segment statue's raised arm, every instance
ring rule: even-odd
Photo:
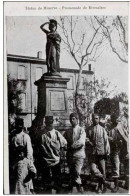
[[[59,63],[60,55],[60,48],[61,38],[59,34],[58,34],[56,30],[57,30],[57,21],[53,19],[51,19],[50,22],[47,22],[41,25],[40,27],[43,32],[46,33],[47,37],[46,50],[46,55],[47,71],[47,75],[56,76],[60,76],[59,71],[60,73],[60,67]],[[48,24],[49,24],[48,29],[50,30],[47,30],[43,27]]]
[[[48,24],[49,26],[49,22],[45,22],[47,23],[42,24],[40,27],[43,32],[47,34],[50,32],[43,27]]]

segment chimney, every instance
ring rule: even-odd
[[[37,56],[37,58],[42,59],[42,51],[38,51]]]
[[[91,64],[88,64],[88,70],[91,71]]]

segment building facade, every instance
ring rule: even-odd
[[[37,86],[33,84],[36,80],[40,79],[43,74],[47,72],[47,68],[45,60],[41,58],[41,54],[42,53],[38,52],[38,57],[21,56],[17,55],[8,54],[7,57],[7,73],[10,78],[15,80],[19,83],[19,87],[21,90],[20,99],[21,97],[21,112],[17,113],[17,116],[19,116],[24,119],[25,128],[26,127],[30,127],[32,124],[33,119],[34,119],[37,114],[37,109],[38,97]],[[78,70],[76,69],[61,68],[60,71],[62,77],[68,78],[70,79],[68,83],[67,84],[67,92],[69,108],[70,112],[73,110],[73,100],[74,94],[76,87],[76,83],[78,76]],[[84,95],[85,91],[84,85],[85,81],[91,81],[93,77],[93,71],[91,71],[91,65],[88,65],[88,70],[84,70],[81,78],[80,93]],[[24,87],[22,87],[22,83],[24,83]]]

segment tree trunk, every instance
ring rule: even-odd
[[[75,94],[78,95],[79,93],[79,89],[81,81],[82,70],[82,66],[81,66],[79,71],[78,76],[76,87],[76,91]]]
[[[76,110],[79,116],[80,124],[82,124],[82,115],[80,111],[80,103],[79,99],[82,99],[79,93],[79,89],[81,81],[82,71],[82,66],[81,66],[79,71],[78,76],[76,87],[75,96],[75,104]]]

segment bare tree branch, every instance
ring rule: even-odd
[[[69,51],[72,56],[80,68],[80,64],[77,59],[73,50],[73,48],[70,43],[69,40],[69,36],[67,30],[65,28],[64,22],[64,18],[62,17],[60,17],[61,23],[62,24],[61,27],[63,31],[63,33],[66,39],[66,42],[64,40],[65,45],[66,43],[67,45],[69,49]],[[66,18],[69,20],[68,17]],[[71,21],[69,21],[69,22],[70,22]]]
[[[100,25],[96,30],[93,36],[86,49],[86,52],[85,57],[87,54],[87,52],[93,41],[97,33],[100,28]]]
[[[78,16],[74,22],[73,20],[74,25],[73,26],[73,30],[72,28],[73,32],[75,28],[78,20]]]
[[[65,28],[64,23],[64,18],[60,17],[62,25],[62,29],[65,37],[67,41],[67,43],[70,49],[70,45],[67,31]]]
[[[81,48],[81,47],[83,44],[85,36],[85,34],[83,34],[81,39],[81,43],[80,43],[78,48],[75,52],[75,55],[78,51],[79,53],[79,51]]]
[[[117,18],[120,24],[121,28],[123,32],[123,35],[125,46],[128,52],[128,43],[126,41],[126,32],[121,20],[121,17],[117,16]]]
[[[127,63],[129,62],[125,59],[121,57],[121,56],[117,51],[113,45],[112,42],[111,36],[107,26],[104,25],[102,21],[101,23],[100,21],[95,15],[95,18],[100,25],[106,30],[106,32],[105,34],[103,30],[103,32],[105,36],[106,36],[109,41],[110,46],[112,50],[118,57],[122,62]]]
[[[72,56],[78,65],[80,69],[81,66],[76,57],[74,53],[72,53],[74,52],[70,50],[70,52]]]
[[[71,37],[73,44],[72,51],[74,51],[75,43],[73,37],[73,19],[71,15],[71,20],[70,24],[71,28]]]
[[[79,72],[77,82],[76,89],[76,93],[80,92],[79,91],[79,87],[81,78],[82,71],[84,66],[88,64],[89,61],[96,61],[96,59],[101,55],[103,51],[102,50],[100,54],[97,54],[99,47],[103,44],[105,35],[99,30],[104,27],[101,25],[104,21],[105,20],[101,21],[101,24],[96,21],[93,20],[92,17],[89,17],[89,22],[84,16],[84,24],[90,26],[91,30],[91,35],[86,33],[86,27],[82,27],[84,28],[80,31],[79,36],[82,38],[76,37],[76,29],[79,30],[78,28],[81,26],[79,17],[75,18],[71,16],[70,17],[66,17],[62,16],[64,17],[60,17],[61,22],[60,25],[61,29],[62,27],[63,35],[64,35],[63,42],[68,48],[68,50],[70,54],[77,64],[79,68]],[[88,44],[86,46],[86,40]],[[96,22],[97,24],[93,23]],[[77,38],[76,40],[74,39]],[[90,25],[89,23],[90,21]]]

